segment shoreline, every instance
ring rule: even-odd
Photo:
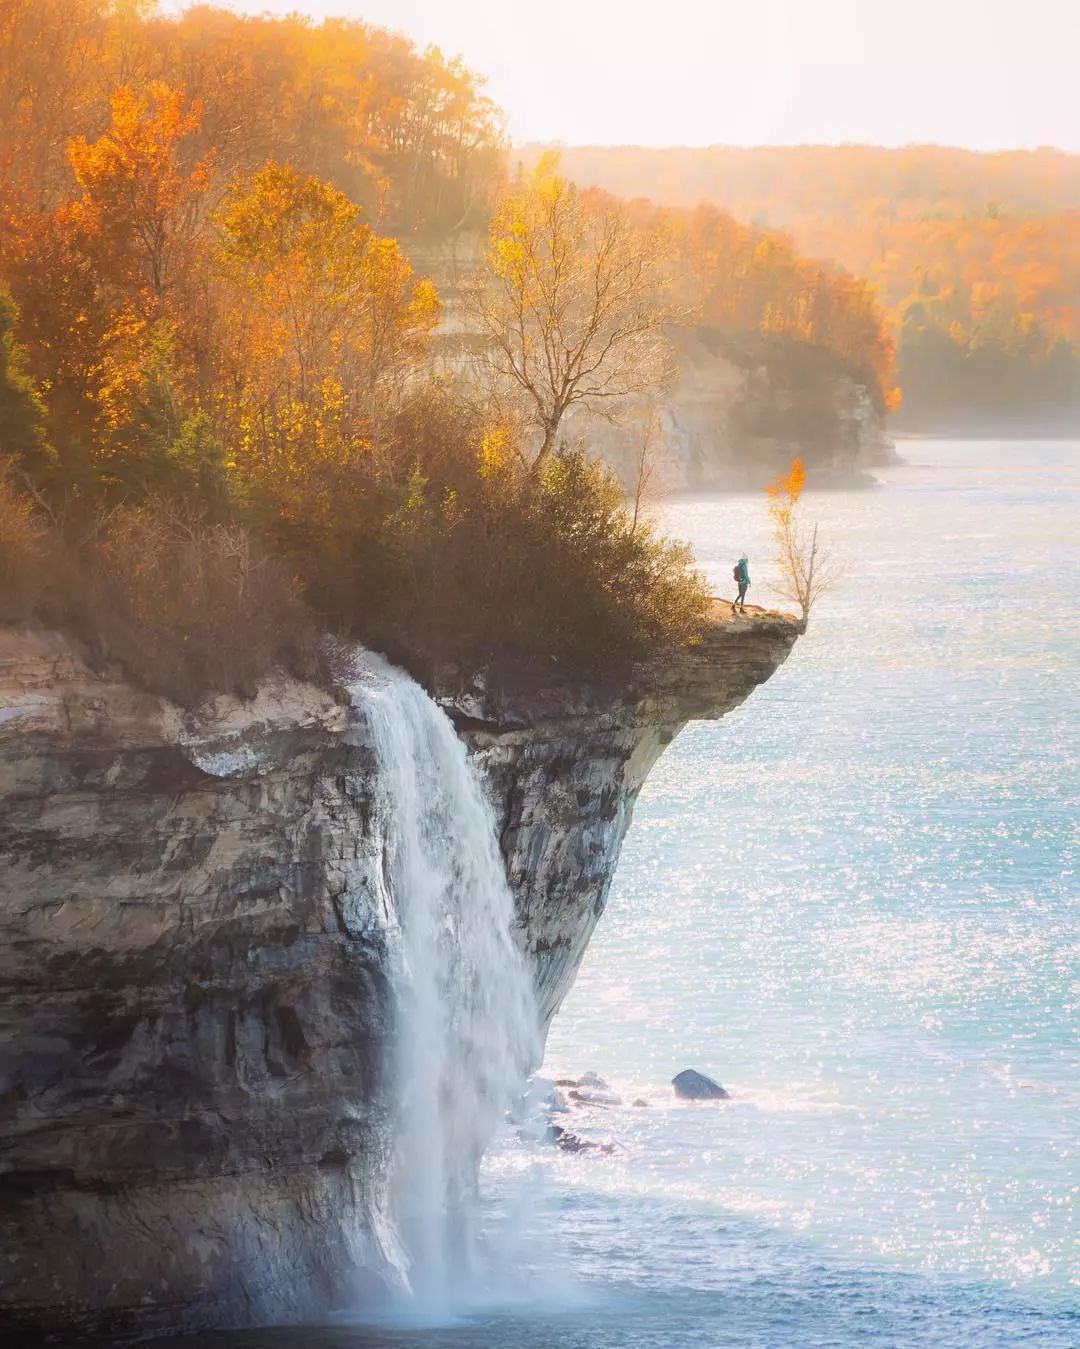
[[[894,440],[916,441],[937,440],[980,441],[999,443],[1019,441],[1037,441],[1041,443],[1073,443],[1080,442],[1080,427],[1074,433],[1060,432],[1033,431],[1004,432],[1000,431],[982,432],[972,430],[962,431],[913,431],[891,430],[890,434]]]

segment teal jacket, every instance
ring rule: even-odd
[[[747,560],[741,558],[737,565],[741,573],[741,578],[744,583],[748,585],[750,584],[750,577]]]

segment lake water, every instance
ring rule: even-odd
[[[723,722],[690,726],[668,751],[644,789],[603,921],[548,1042],[549,1075],[597,1070],[626,1101],[643,1096],[651,1108],[618,1107],[567,1121],[589,1136],[621,1145],[610,1157],[502,1146],[487,1165],[488,1216],[508,1298],[446,1327],[359,1327],[238,1335],[203,1342],[232,1346],[620,1346],[1077,1345],[1080,1341],[1077,1132],[1077,882],[1074,855],[1080,739],[1077,709],[1080,445],[919,441],[902,445],[908,463],[882,472],[880,490],[810,495],[805,507],[847,561],[848,573],[777,676]],[[669,530],[691,540],[722,595],[740,549],[749,551],[755,601],[768,603],[768,524],[760,497],[727,496],[672,502],[663,512]],[[729,1103],[675,1104],[668,1079],[687,1065],[712,1073],[733,1092]]]

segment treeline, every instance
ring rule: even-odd
[[[703,202],[691,207],[663,205],[639,194],[626,202],[630,216],[642,229],[662,231],[669,241],[672,285],[686,315],[694,322],[728,332],[774,335],[826,350],[839,358],[857,381],[866,385],[881,413],[898,407],[901,395],[896,382],[896,347],[874,289],[867,282],[837,266],[806,256],[782,233],[743,223],[730,213]],[[604,189],[586,186],[585,191],[599,202],[620,200]],[[544,157],[573,179],[573,159],[564,167],[561,154]]]
[[[921,429],[969,424],[1074,430],[1080,422],[1080,157],[1053,150],[984,154],[927,145],[891,150],[867,146],[659,150],[631,147],[567,148],[560,153],[567,175],[584,185],[690,208],[703,200],[761,225],[784,229],[805,254],[828,258],[868,282],[886,307],[891,333],[898,342],[903,405],[899,424]],[[530,163],[538,146],[514,153]]]
[[[954,425],[1067,431],[1080,429],[1080,210],[1032,216],[1011,215],[994,203],[980,213],[915,220],[869,220],[844,228],[824,220],[806,229],[807,237],[871,281],[886,302],[892,328],[897,333],[906,425],[921,429]]]
[[[708,204],[686,209],[645,207],[636,202],[638,212],[666,226],[675,241],[676,268],[688,308],[704,323],[716,328],[778,335],[829,351],[841,359],[859,382],[866,384],[882,412],[898,407],[895,345],[873,289],[867,282],[833,265],[805,257],[782,234],[743,224],[726,212]]]
[[[142,95],[156,83],[180,89],[200,115],[188,134],[188,153],[196,163],[212,155],[220,184],[273,158],[332,182],[364,210],[366,220],[397,236],[483,226],[504,174],[504,144],[499,113],[483,92],[483,79],[433,48],[421,53],[406,38],[357,21],[239,16],[221,8],[198,4],[173,19],[157,15],[153,4],[87,0],[6,0],[0,8],[0,156],[7,194],[20,203],[48,209],[68,197],[73,183],[68,146],[74,136],[95,140],[110,126],[115,90],[125,87]],[[216,204],[210,192],[203,210]]]
[[[860,145],[786,147],[557,147],[568,176],[625,197],[644,196],[675,205],[692,206],[703,200],[720,203],[746,220],[792,230],[798,221],[813,219],[859,220],[869,214],[904,219],[977,215],[995,207],[1013,215],[1032,216],[1080,208],[1080,155],[1049,149],[986,153],[928,144],[894,148]],[[514,155],[528,166],[550,147],[531,145],[515,148]]]
[[[432,281],[414,274],[403,243],[487,220],[502,183],[497,122],[474,77],[454,63],[360,24],[245,19],[201,7],[172,22],[92,0],[19,0],[0,9],[0,620],[37,616],[73,629],[148,685],[188,703],[212,688],[247,692],[275,664],[312,678],[333,671],[319,632],[362,639],[422,673],[438,662],[611,669],[695,636],[708,596],[685,551],[630,514],[611,476],[573,451],[531,468],[524,424],[510,407],[434,373],[428,346],[442,306]]]

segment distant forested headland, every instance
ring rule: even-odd
[[[706,202],[760,228],[784,231],[801,254],[828,259],[870,283],[886,308],[890,330],[898,345],[902,404],[893,425],[913,430],[1077,430],[1080,425],[1080,156],[1049,149],[985,154],[930,145],[890,149],[856,145],[740,148],[559,147],[563,172],[582,185],[685,208]],[[515,149],[515,162],[533,163],[541,147]]]

